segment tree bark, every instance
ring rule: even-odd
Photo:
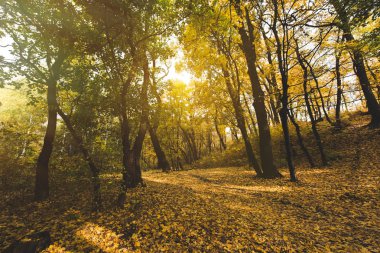
[[[195,142],[195,138],[194,133],[190,132],[192,131],[187,131],[185,128],[180,125],[179,126],[187,143],[189,148],[191,160],[192,163],[200,158],[199,155],[197,146]]]
[[[301,132],[301,130],[298,124],[295,119],[294,115],[291,113],[291,109],[289,112],[289,118],[295,128],[299,145],[307,159],[311,167],[315,167],[315,164],[307,148],[304,144],[303,139]]]
[[[227,148],[226,143],[225,145],[224,139],[219,129],[219,128],[216,117],[214,119],[214,124],[216,131],[216,132],[218,136],[220,145],[222,149],[222,150],[226,150]]]
[[[240,26],[237,28],[242,41],[242,50],[245,56],[254,99],[253,105],[255,109],[259,131],[259,135],[261,166],[263,172],[262,177],[267,178],[275,178],[281,176],[274,164],[271,137],[268,119],[265,104],[264,93],[261,87],[259,78],[256,67],[256,51],[254,41],[254,33],[248,11],[246,8],[244,16],[240,4],[240,0],[234,0],[234,7],[238,15],[241,19],[246,21],[248,31],[245,29],[244,22],[241,22]]]
[[[321,102],[321,106],[326,119],[332,126],[333,124],[333,123],[330,118],[327,111],[326,110],[324,101],[322,92],[321,91],[319,87],[319,82],[317,76],[316,76],[313,68],[311,64],[305,59],[304,60],[305,64],[306,63],[310,70],[310,72],[316,85],[316,88],[318,92]],[[320,110],[320,106],[317,104],[318,108],[319,112]],[[322,117],[321,111],[320,114],[321,119]],[[317,99],[316,98],[316,103],[317,103]]]
[[[158,163],[157,162],[157,166],[160,170],[161,168],[163,172],[167,172],[170,171],[170,166],[165,154],[162,148],[161,147],[159,139],[158,140],[156,129],[155,129],[149,124],[148,123],[148,128],[152,143],[154,150],[156,154]]]
[[[271,49],[267,35],[265,33],[264,29],[261,24],[260,28],[264,41],[266,49],[266,54],[268,62],[270,66],[270,78],[268,78],[269,87],[268,88],[269,95],[271,108],[273,113],[273,120],[274,124],[276,124],[280,123],[279,114],[277,110],[280,106],[281,102],[277,97],[273,95],[273,91],[275,94],[279,93],[279,89],[277,83],[276,75],[273,62]]]
[[[274,20],[272,28],[273,32],[275,36],[276,44],[276,51],[278,62],[279,69],[281,74],[282,88],[281,104],[280,115],[286,152],[286,157],[291,181],[297,181],[295,173],[295,168],[293,158],[292,149],[289,131],[288,120],[288,76],[287,55],[287,51],[284,47],[286,46],[281,43],[278,33],[277,28],[277,20],[279,16],[277,0],[273,1],[274,7]],[[289,43],[288,38],[286,33],[284,35],[286,39],[282,40]],[[283,29],[287,34],[287,27],[284,26]]]
[[[49,80],[48,83],[47,102],[48,100],[48,120],[43,146],[38,158],[37,163],[35,182],[35,200],[38,201],[46,200],[49,196],[49,162],[53,148],[53,144],[56,132],[57,114],[57,103],[56,99],[57,87],[56,88],[57,82],[54,80]]]
[[[364,63],[364,58],[359,48],[353,47],[351,50],[353,62],[353,66],[361,87],[367,103],[368,110],[371,116],[371,120],[370,127],[380,127],[380,107],[378,102],[376,98],[371,89],[370,82],[367,75]],[[347,42],[351,42],[356,41],[352,33],[351,28],[349,22],[349,18],[343,4],[338,0],[330,0],[330,3],[333,5],[341,23],[340,26],[343,32],[343,37]]]
[[[380,100],[380,83],[377,77],[375,72],[373,71],[369,65],[367,59],[365,62],[366,66],[372,77],[376,85],[377,93],[377,98],[379,102]]]
[[[258,134],[258,131],[256,125],[256,123],[254,119],[250,108],[245,94],[243,92],[243,97],[245,105],[247,108],[248,112],[252,127],[253,131],[253,132],[257,138]]]
[[[87,148],[86,148],[82,138],[77,132],[74,128],[69,118],[68,117],[62,110],[58,105],[57,107],[57,111],[63,120],[67,128],[70,132],[80,149],[83,155],[86,162],[87,162],[90,169],[91,175],[91,179],[93,186],[93,210],[96,211],[100,210],[101,206],[100,180],[99,176],[100,170],[95,164]]]
[[[161,113],[162,105],[162,101],[160,95],[157,90],[157,83],[155,75],[156,62],[154,58],[152,61],[153,65],[152,76],[152,81],[151,90],[153,94],[157,101],[157,109],[155,113],[153,114],[152,119],[152,125],[150,121],[146,123],[148,123],[148,128],[152,143],[154,150],[156,154],[157,160],[158,161],[157,166],[160,170],[161,168],[163,172],[167,172],[170,171],[170,165],[168,161],[165,153],[161,146],[160,141],[157,135],[157,131],[159,124]]]
[[[49,162],[53,149],[53,145],[56,133],[57,115],[57,80],[58,82],[61,67],[66,57],[63,50],[59,49],[57,58],[53,64],[51,68],[51,74],[47,82],[47,94],[48,116],[47,128],[46,129],[43,146],[38,158],[36,166],[35,185],[34,200],[39,201],[46,200],[49,196]]]
[[[247,132],[245,119],[243,114],[243,110],[240,102],[239,95],[233,89],[228,70],[222,66],[222,70],[228,92],[232,101],[233,106],[237,123],[237,125],[242,135],[244,141],[248,162],[250,167],[254,167],[253,168],[258,176],[262,176],[262,171],[258,162],[254,154],[252,146]]]
[[[295,46],[298,61],[300,65],[303,70],[303,82],[304,98],[308,114],[311,122],[313,134],[317,143],[318,149],[321,157],[322,165],[325,166],[328,164],[327,161],[324,151],[322,143],[318,130],[317,131],[316,121],[313,114],[310,103],[309,99],[309,91],[307,90],[308,74],[307,68],[301,56],[299,50],[298,43],[296,40],[296,48]]]
[[[337,95],[336,101],[337,99],[336,105],[335,116],[336,120],[335,127],[336,129],[340,129],[342,127],[340,114],[341,110],[342,95],[343,93],[341,77],[340,68],[340,60],[341,52],[337,52],[335,56],[335,71],[337,86]]]
[[[148,61],[146,55],[143,64],[143,82],[140,95],[141,103],[140,102],[141,109],[140,124],[139,129],[132,148],[131,149],[130,130],[128,119],[126,112],[126,96],[128,88],[133,76],[132,74],[122,88],[121,99],[122,108],[121,109],[121,126],[123,149],[123,163],[122,180],[121,191],[118,198],[118,204],[120,208],[125,204],[126,193],[127,189],[137,187],[139,184],[144,185],[142,178],[142,176],[140,164],[141,152],[147,129],[148,115],[149,108],[148,107],[148,88],[150,80]]]

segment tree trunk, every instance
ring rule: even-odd
[[[198,155],[198,150],[197,146],[195,142],[195,138],[194,134],[189,131],[188,131],[183,127],[180,124],[179,126],[182,131],[184,137],[188,145],[190,153],[191,161],[192,163],[200,158]]]
[[[47,94],[48,116],[47,128],[46,129],[43,146],[38,158],[36,166],[35,184],[35,188],[34,197],[36,201],[41,201],[47,199],[49,195],[49,162],[53,149],[53,145],[55,137],[56,132],[57,116],[57,82],[59,78],[60,70],[63,63],[66,58],[65,52],[61,49],[59,49],[57,58],[53,64],[50,70],[51,75],[47,81]]]
[[[156,60],[152,59],[153,68],[152,71],[152,78],[151,76],[152,81],[151,90],[153,94],[157,101],[157,109],[155,113],[153,114],[152,119],[152,125],[151,122],[147,122],[148,124],[148,128],[149,132],[152,142],[152,144],[156,154],[158,163],[157,162],[157,167],[163,171],[164,172],[168,172],[170,169],[170,165],[168,161],[165,153],[161,147],[160,141],[157,136],[157,131],[159,124],[161,113],[162,105],[162,101],[160,95],[157,90],[157,83],[155,74],[156,64]]]
[[[236,94],[236,91],[234,91],[231,82],[229,73],[227,69],[223,67],[222,66],[222,70],[228,92],[232,101],[233,106],[237,123],[237,125],[242,135],[244,141],[248,162],[250,167],[254,167],[253,168],[258,176],[262,176],[262,171],[258,162],[254,154],[252,146],[250,142],[246,127],[245,119],[243,114],[243,110],[239,99],[239,94]]]
[[[372,127],[380,127],[380,107],[378,102],[371,89],[370,83],[367,75],[364,63],[364,59],[362,53],[359,48],[353,47],[351,50],[353,62],[353,66],[361,87],[367,103],[368,109],[372,119],[370,125]],[[348,42],[352,42],[356,40],[352,34],[348,16],[346,11],[343,5],[337,0],[330,0],[331,4],[333,5],[341,23],[340,26],[343,32],[343,38]]]
[[[49,195],[49,162],[53,148],[53,144],[56,132],[57,116],[57,103],[56,99],[57,93],[57,84],[56,80],[49,79],[48,84],[47,98],[48,108],[48,119],[46,131],[43,146],[38,158],[37,163],[35,182],[35,195],[34,197],[36,201],[41,201],[47,199]]]
[[[128,119],[126,112],[126,98],[127,90],[132,79],[132,74],[122,88],[121,99],[122,108],[121,109],[121,128],[123,148],[123,163],[122,180],[121,191],[118,198],[118,204],[120,208],[125,204],[126,193],[127,189],[137,187],[139,184],[144,185],[142,178],[142,176],[140,164],[141,152],[147,129],[148,115],[149,108],[148,107],[148,88],[150,80],[148,60],[145,55],[143,66],[143,74],[144,72],[143,82],[140,95],[141,103],[141,113],[139,129],[132,148],[131,150],[130,129]]]
[[[235,142],[239,142],[239,139],[238,132],[235,126],[233,127],[231,127],[231,135],[232,139],[236,140],[235,141]]]
[[[281,103],[273,93],[277,94],[279,93],[279,89],[277,83],[275,70],[274,65],[272,58],[272,54],[271,49],[269,42],[269,40],[262,25],[260,25],[261,33],[263,37],[266,49],[266,54],[268,62],[270,66],[270,78],[268,78],[269,87],[268,88],[269,95],[271,108],[273,113],[273,123],[276,124],[280,123],[279,114],[277,110],[277,108],[279,108]]]
[[[340,68],[340,60],[341,52],[337,52],[335,56],[335,72],[337,84],[337,98],[335,114],[336,120],[335,127],[336,129],[340,129],[342,127],[340,113],[341,109],[342,95],[343,94],[341,77]]]
[[[307,110],[311,123],[312,127],[312,131],[316,140],[319,152],[321,157],[322,165],[325,166],[328,164],[327,161],[324,151],[321,139],[317,129],[316,122],[311,107],[309,99],[309,92],[307,89],[308,75],[307,68],[300,54],[298,44],[296,40],[296,48],[295,46],[298,61],[300,65],[303,70],[303,82],[304,98]]]
[[[220,145],[222,149],[222,150],[226,150],[227,147],[224,141],[224,139],[219,129],[219,128],[216,118],[214,118],[214,124],[216,131],[217,134],[219,139]]]
[[[256,123],[254,119],[250,108],[246,97],[244,93],[243,92],[243,96],[245,105],[247,108],[249,115],[249,116],[253,130],[254,133],[257,138],[258,135],[258,131],[256,125]]]
[[[287,121],[287,117],[288,111],[287,107],[283,107],[285,106],[287,106],[287,102],[282,101],[283,108],[280,109],[280,117],[282,125],[284,139],[286,151],[286,155],[290,176],[290,180],[293,182],[297,181],[297,179],[295,173],[295,166],[294,166],[292,150],[290,138],[288,122]]]
[[[321,102],[321,106],[326,119],[332,126],[333,124],[333,123],[330,118],[327,111],[326,110],[324,101],[322,92],[321,91],[319,87],[319,82],[317,76],[316,76],[313,68],[311,64],[305,59],[304,60],[305,64],[306,63],[310,70],[310,72],[316,85],[316,88],[320,98]],[[320,113],[320,118],[322,118],[322,115],[320,111],[320,106],[318,105],[317,98],[315,97],[316,98],[315,100],[317,104],[317,107]]]
[[[147,130],[147,121],[145,121],[140,123],[140,127],[138,135],[136,138],[133,148],[132,157],[133,164],[134,170],[135,171],[134,176],[132,179],[132,188],[135,187],[140,184],[143,185],[142,175],[140,163],[140,160],[142,152],[143,144]]]
[[[367,60],[365,61],[366,65],[366,66],[372,77],[376,85],[377,91],[377,98],[379,102],[380,100],[380,83],[377,77],[375,72],[373,71],[369,65]]]
[[[318,118],[317,116],[315,117],[316,121],[316,122],[320,122],[324,120],[323,119],[321,108],[322,108],[319,104],[317,96],[314,91],[314,89],[312,93],[311,91],[311,95],[313,96],[310,96],[310,103],[314,104],[315,101],[315,107],[318,113]]]
[[[99,173],[100,171],[96,166],[88,150],[85,146],[82,138],[75,130],[70,120],[67,116],[61,109],[58,105],[57,107],[57,111],[65,123],[65,124],[67,128],[70,132],[80,149],[83,155],[85,160],[88,164],[90,171],[92,175],[91,179],[93,186],[93,203],[92,201],[94,211],[98,211],[101,207],[101,201],[100,182]]]
[[[243,20],[238,28],[238,29],[242,42],[242,50],[245,56],[254,99],[253,105],[255,109],[259,132],[259,139],[261,166],[263,172],[262,177],[267,178],[275,178],[281,176],[274,164],[271,137],[268,119],[265,104],[264,93],[262,89],[256,67],[256,54],[254,42],[254,33],[248,11],[245,8],[245,13],[242,12],[239,0],[235,0],[234,5],[236,12],[241,19],[246,21],[248,31],[246,31]]]
[[[289,118],[295,128],[299,145],[307,159],[311,167],[315,167],[315,164],[307,148],[304,144],[303,139],[300,128],[298,124],[295,119],[294,115],[289,110]]]
[[[158,163],[157,162],[157,166],[160,170],[161,168],[163,172],[167,172],[170,170],[170,166],[165,154],[161,147],[160,142],[157,136],[156,129],[155,129],[149,124],[148,123],[148,128],[152,143],[153,147],[157,157]]]
[[[290,174],[290,181],[297,181],[295,173],[295,168],[293,158],[292,149],[289,131],[288,120],[288,77],[287,54],[287,50],[285,53],[283,52],[285,45],[281,43],[278,33],[277,28],[277,20],[279,17],[277,2],[277,0],[273,1],[274,7],[274,21],[272,29],[275,36],[276,42],[276,51],[278,62],[279,69],[281,74],[282,88],[281,102],[282,106],[280,110],[280,115],[286,152],[286,157]],[[285,40],[282,40],[289,43],[288,40],[287,34],[284,34]],[[287,32],[287,27],[283,27],[284,33]]]

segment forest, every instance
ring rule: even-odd
[[[27,0],[0,0],[0,253],[68,252],[380,252],[380,3],[376,0]]]

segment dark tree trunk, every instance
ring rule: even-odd
[[[272,122],[274,125],[278,125],[280,123],[279,114],[278,108],[277,108],[274,100],[272,95],[269,95],[269,104],[271,114],[271,118]],[[273,92],[270,88],[268,91],[269,94],[271,94]]]
[[[168,172],[170,169],[170,165],[168,161],[165,153],[161,146],[160,141],[157,135],[157,127],[158,129],[161,113],[162,105],[162,101],[160,95],[157,90],[157,83],[155,73],[156,65],[156,61],[154,58],[152,61],[153,65],[152,76],[152,81],[151,90],[153,94],[157,101],[157,109],[155,113],[152,117],[152,123],[151,125],[149,121],[148,123],[148,128],[154,150],[156,154],[158,163],[157,162],[157,167],[163,171],[164,172]]]
[[[315,116],[316,121],[318,122],[321,121],[317,119],[320,119],[321,115],[321,113],[319,105],[317,100],[315,99],[313,100],[310,95],[309,97],[309,101],[311,108],[312,111]],[[310,89],[310,94],[315,96]],[[314,100],[316,103],[316,105],[314,105]]]
[[[278,124],[280,123],[279,114],[277,110],[280,106],[281,102],[276,96],[279,92],[279,89],[277,83],[276,75],[273,62],[271,49],[267,35],[265,33],[264,28],[260,25],[261,33],[262,33],[266,49],[266,54],[268,62],[270,66],[270,78],[268,78],[269,87],[268,88],[269,95],[271,108],[273,113],[273,122],[274,124]]]
[[[276,51],[280,73],[281,73],[282,88],[282,92],[281,101],[282,106],[280,110],[280,116],[283,132],[285,146],[286,152],[286,157],[290,174],[290,181],[297,181],[295,173],[295,168],[293,158],[292,149],[289,131],[288,120],[288,76],[287,55],[287,51],[284,47],[286,46],[281,43],[278,33],[277,28],[277,20],[279,17],[277,1],[273,1],[274,7],[274,21],[272,29],[275,36],[276,42]],[[284,33],[286,43],[289,43],[288,39],[287,34]],[[287,33],[287,27],[284,26],[283,29]]]
[[[179,126],[182,131],[184,137],[188,145],[190,153],[191,161],[192,163],[200,158],[199,155],[198,149],[195,140],[195,136],[192,129],[188,131],[183,127],[181,125]]]
[[[258,162],[254,154],[252,146],[250,142],[246,127],[245,119],[243,114],[243,110],[240,102],[239,95],[233,89],[228,70],[223,67],[222,70],[227,88],[229,94],[232,101],[233,106],[237,123],[237,125],[241,133],[242,137],[244,141],[249,166],[253,168],[258,176],[262,176],[262,171]]]
[[[253,116],[250,108],[246,97],[244,93],[243,96],[245,105],[247,108],[249,115],[249,116],[253,130],[253,131],[256,137],[257,135],[258,137],[258,131],[256,125],[256,123]]]
[[[121,115],[120,119],[121,135],[122,142],[123,162],[122,181],[121,190],[120,194],[118,198],[118,204],[120,208],[124,206],[126,196],[125,196],[127,189],[131,187],[132,183],[131,182],[134,177],[135,172],[132,164],[132,155],[130,149],[131,144],[130,143],[130,129],[128,119],[126,112],[126,103],[125,99],[127,92],[127,85],[126,82],[123,86],[121,94]]]
[[[359,48],[353,47],[351,50],[353,62],[353,66],[361,87],[366,100],[367,106],[372,119],[370,125],[373,127],[380,127],[380,107],[378,102],[376,98],[371,89],[370,83],[367,75],[364,63],[364,59],[362,53]],[[344,5],[338,0],[330,0],[331,4],[333,5],[341,23],[340,26],[343,32],[343,38],[348,42],[356,41],[352,33],[351,28],[349,22],[349,18],[345,9]]]
[[[224,139],[219,129],[219,128],[216,118],[214,120],[214,124],[216,131],[216,132],[218,136],[220,145],[222,149],[222,150],[226,150],[227,147],[224,141]]]
[[[324,101],[322,92],[321,91],[319,87],[319,82],[317,76],[316,76],[313,68],[311,64],[305,59],[304,60],[305,64],[306,63],[310,70],[310,72],[316,85],[316,88],[320,98],[321,102],[321,106],[318,105],[317,98],[315,100],[317,104],[317,108],[318,108],[320,114],[320,118],[322,118],[322,113],[320,112],[320,108],[322,108],[324,114],[327,121],[332,125],[333,125],[333,123],[330,118],[327,111],[326,110]]]
[[[140,163],[143,145],[143,144],[147,130],[147,125],[146,120],[142,120],[140,124],[139,132],[137,136],[133,147],[132,154],[132,159],[133,163],[132,164],[134,168],[135,173],[131,183],[133,189],[134,186],[135,187],[140,184],[143,185],[142,175]]]
[[[163,172],[167,172],[170,170],[170,166],[165,154],[162,148],[161,147],[160,142],[157,136],[156,129],[154,129],[149,123],[148,128],[149,132],[153,146],[155,152],[158,160],[157,166],[160,170],[161,168]]]
[[[380,83],[375,73],[371,68],[369,65],[367,60],[365,61],[366,65],[366,66],[372,77],[376,85],[377,91],[377,98],[379,102],[380,100]]]
[[[118,204],[121,208],[125,203],[126,193],[127,189],[136,187],[140,184],[144,185],[142,180],[140,164],[141,150],[140,145],[136,142],[141,142],[145,135],[146,127],[140,126],[139,134],[132,149],[126,149],[123,146],[123,164],[122,179],[121,192],[118,198]],[[142,142],[141,145],[142,148]]]
[[[290,139],[289,128],[287,120],[288,109],[283,106],[287,106],[287,102],[282,102],[283,107],[280,110],[280,115],[282,126],[284,139],[286,151],[286,155],[288,166],[288,167],[290,174],[290,180],[293,182],[297,181],[297,179],[295,173],[295,168],[293,160],[292,148]]]
[[[121,191],[118,198],[118,204],[120,208],[125,204],[126,193],[127,189],[137,187],[139,184],[144,185],[142,178],[140,163],[141,153],[147,129],[148,115],[149,108],[148,107],[148,88],[150,80],[148,60],[145,56],[143,67],[143,71],[144,73],[143,82],[140,95],[141,103],[141,113],[139,129],[132,148],[131,146],[129,121],[126,112],[126,100],[127,91],[132,80],[133,75],[131,75],[122,87],[121,98],[121,128],[123,152],[123,165],[122,178]]]
[[[127,169],[123,171],[123,183],[124,189],[134,188],[138,186],[142,182],[141,173],[140,162],[141,152],[139,155],[138,150],[131,149],[125,156],[124,161],[124,166]]]
[[[264,93],[261,87],[259,78],[256,67],[256,53],[254,43],[254,33],[250,18],[247,10],[245,10],[245,14],[242,12],[239,0],[234,0],[234,6],[239,17],[243,20],[245,20],[248,27],[248,34],[242,21],[238,29],[242,42],[242,49],[246,59],[254,100],[253,105],[255,109],[259,131],[260,155],[263,174],[263,178],[275,178],[281,176],[274,164],[271,137],[268,119],[265,104]]]
[[[348,103],[344,94],[344,92],[342,92],[342,100],[344,104],[346,111],[349,113]]]
[[[49,197],[49,162],[53,149],[53,145],[55,137],[56,132],[57,116],[57,82],[59,78],[61,67],[63,63],[66,58],[66,55],[63,50],[60,49],[57,57],[50,70],[51,75],[47,81],[47,93],[48,115],[47,129],[46,129],[43,146],[38,158],[36,166],[35,184],[35,188],[34,197],[36,201],[40,201],[45,200]]]
[[[239,139],[237,129],[235,127],[231,127],[231,137],[236,141],[234,142],[239,142]]]
[[[49,162],[53,148],[53,144],[56,132],[57,116],[57,103],[56,99],[57,95],[57,82],[54,80],[49,80],[48,83],[47,99],[48,105],[48,122],[44,140],[43,146],[38,158],[37,163],[35,182],[35,200],[38,201],[46,200],[49,196]]]
[[[307,110],[311,123],[312,127],[312,131],[316,140],[319,152],[321,157],[322,165],[325,166],[328,164],[327,161],[324,151],[322,143],[318,130],[317,131],[316,121],[313,114],[310,103],[309,99],[309,92],[307,88],[308,79],[308,75],[307,68],[300,54],[298,44],[296,40],[296,52],[298,61],[300,65],[303,70],[303,82],[304,98]]]
[[[100,181],[99,174],[100,170],[98,168],[95,164],[87,148],[86,148],[82,138],[76,131],[67,115],[63,112],[59,106],[57,106],[57,111],[65,123],[65,124],[67,128],[70,132],[80,149],[83,155],[85,160],[88,164],[92,176],[91,179],[93,187],[93,209],[94,211],[98,211],[101,207],[101,202]]]
[[[207,133],[207,145],[208,155],[212,153],[213,141],[211,130],[208,130]]]
[[[363,61],[363,57],[360,51],[358,50],[354,50],[353,53],[353,64],[357,74],[364,96],[365,97],[368,108],[368,110],[372,117],[370,125],[373,127],[379,127],[380,125],[380,107],[371,89],[370,83],[365,69]],[[353,40],[353,36],[345,35],[345,37],[347,41],[351,41]]]
[[[337,92],[335,116],[336,118],[335,128],[339,129],[342,127],[340,114],[341,108],[342,96],[343,92],[342,85],[340,69],[340,57],[341,53],[340,52],[335,55],[335,71],[337,86]]]
[[[298,124],[295,119],[294,115],[289,110],[289,119],[290,119],[292,123],[295,128],[297,136],[298,142],[299,145],[307,159],[311,167],[315,167],[315,164],[307,148],[304,144],[303,139],[300,128]]]

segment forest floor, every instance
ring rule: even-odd
[[[56,186],[49,201],[38,203],[30,203],[31,195],[28,189],[11,192],[0,192],[0,250],[15,239],[34,231],[48,230],[52,236],[53,243],[46,252],[240,252],[378,252],[380,245],[380,131],[367,129],[364,125],[368,122],[368,117],[364,120],[356,121],[340,132],[332,131],[325,141],[330,143],[338,154],[328,167],[310,168],[306,165],[297,167],[298,183],[289,183],[287,170],[281,169],[284,178],[272,180],[256,179],[253,172],[244,167],[199,169],[167,173],[148,171],[143,174],[147,187],[133,189],[128,194],[128,202],[123,209],[113,208],[119,178],[117,174],[102,174],[103,197],[106,209],[99,213],[91,213],[88,207],[91,193],[78,186],[90,184],[85,179],[71,178]]]

